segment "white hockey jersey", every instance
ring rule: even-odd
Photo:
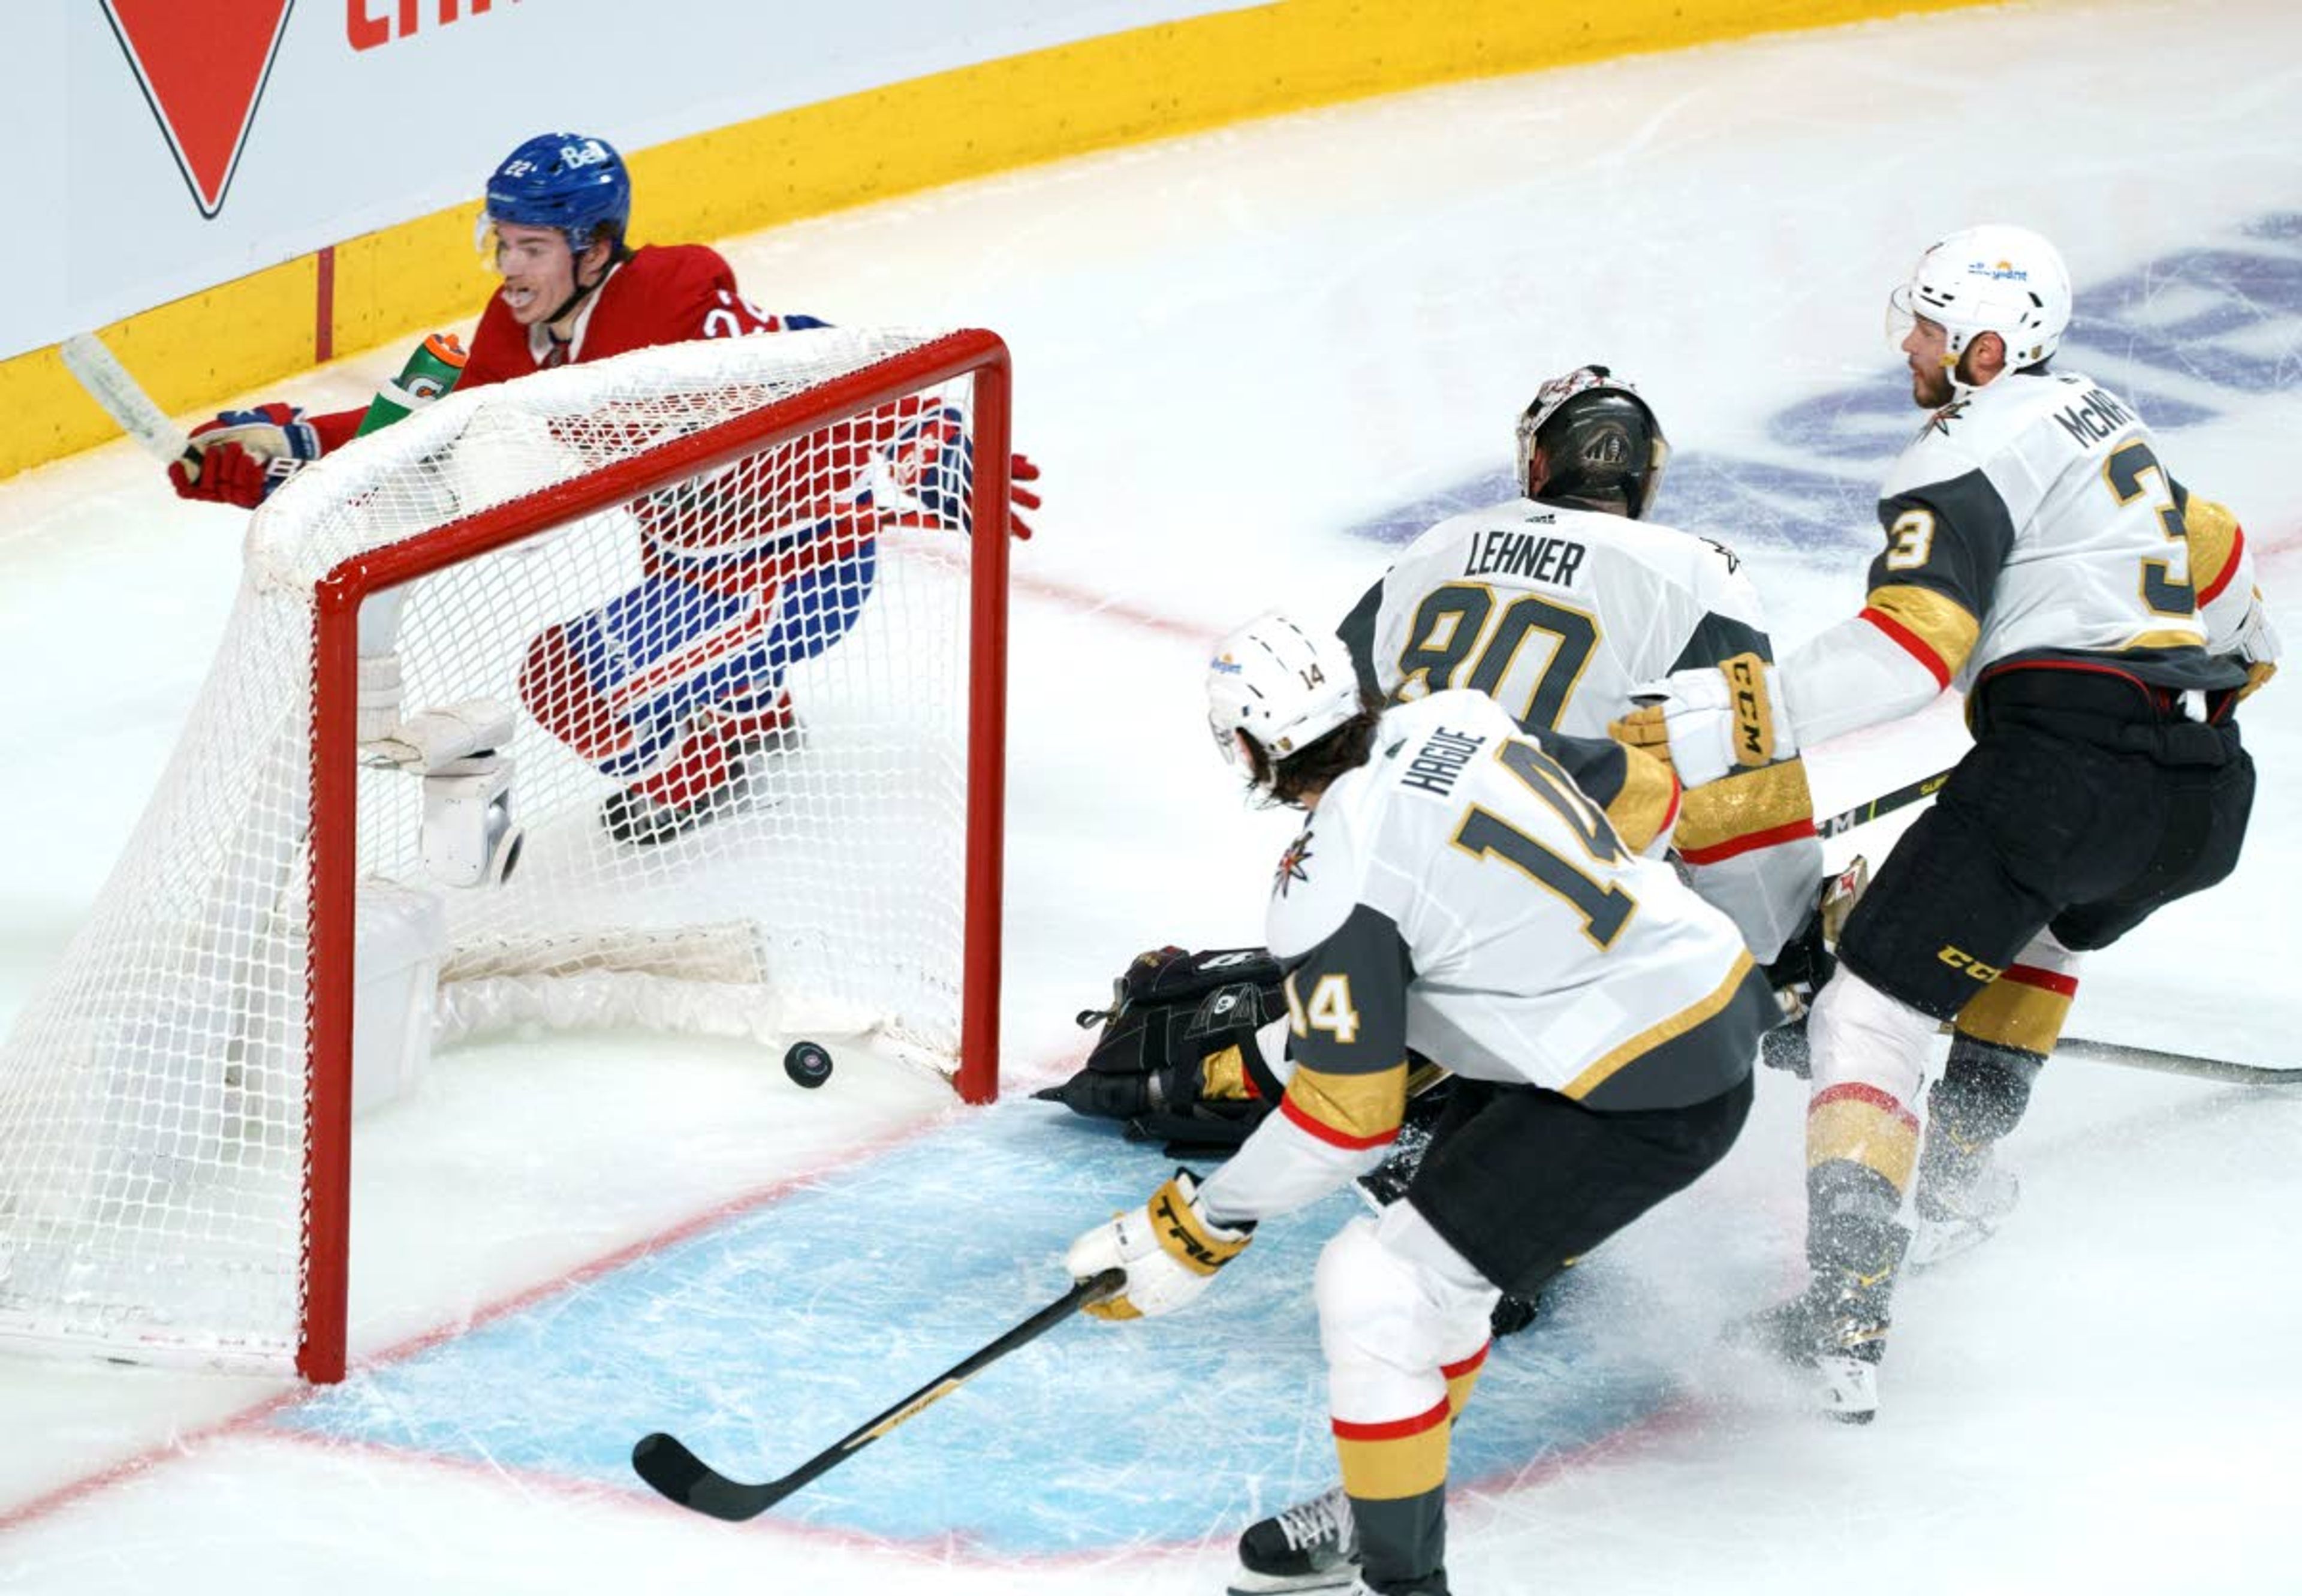
[[[1867,606],[1858,617],[1825,632],[1785,663],[1782,687],[1802,745],[1911,711],[1953,684],[1965,689],[1993,667],[2067,659],[2106,663],[2138,680],[2170,689],[2228,687],[2243,679],[2243,670],[2210,654],[2200,596],[2240,609],[2251,584],[2242,539],[2225,510],[2190,497],[2165,471],[2150,433],[2126,401],[2079,374],[2012,374],[1934,413],[1890,470],[1878,506],[1886,544],[1871,566]],[[2185,507],[2200,525],[2196,537],[2186,524]]]
[[[1594,737],[1630,710],[1633,685],[1751,651],[1772,659],[1760,599],[1731,549],[1667,526],[1522,498],[1442,520],[1416,539],[1340,629],[1370,688],[1400,702],[1453,687],[1490,694],[1523,726]],[[1803,766],[1795,754],[1762,769],[1735,772],[1687,795],[1673,840],[1699,892],[1733,918],[1759,961],[1771,961],[1814,909],[1822,861]]]
[[[1620,767],[1627,752],[1613,743],[1527,734],[1483,693],[1449,690],[1386,712],[1369,762],[1334,781],[1280,863],[1269,911],[1268,945],[1287,968],[1293,1071],[1280,1105],[1205,1188],[1208,1214],[1228,1220],[1266,1216],[1312,1200],[1374,1163],[1398,1134],[1405,1108],[1408,1049],[1468,1079],[1547,1087],[1604,1112],[1680,1107],[1711,1099],[1748,1076],[1760,1032],[1778,1017],[1774,998],[1730,921],[1684,886],[1669,865],[1637,854],[1568,772],[1568,763]]]

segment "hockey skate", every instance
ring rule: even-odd
[[[617,842],[640,846],[655,846],[675,839],[725,814],[772,801],[768,793],[767,775],[777,762],[797,752],[804,742],[803,727],[796,714],[786,708],[772,726],[727,741],[718,779],[691,792],[696,782],[674,783],[668,796],[659,796],[647,790],[657,782],[643,783],[618,790],[601,802],[600,826]]]
[[[1347,1494],[1340,1484],[1323,1494],[1254,1524],[1242,1533],[1239,1546],[1239,1567],[1227,1589],[1231,1596],[1257,1596],[1265,1592],[1348,1589],[1358,1583],[1357,1527]]]
[[[1802,1295],[1745,1321],[1734,1338],[1791,1367],[1811,1370],[1819,1377],[1822,1411],[1833,1419],[1850,1424],[1868,1424],[1878,1407],[1877,1376],[1889,1326],[1888,1309],[1892,1269],[1878,1275],[1865,1275],[1848,1269],[1819,1273]]]
[[[1995,1163],[1992,1143],[1965,1143],[1938,1125],[1929,1129],[1914,1199],[1917,1223],[1906,1261],[1914,1270],[1934,1266],[1971,1249],[1988,1239],[2015,1205],[2021,1194],[2018,1178]]]

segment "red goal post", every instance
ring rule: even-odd
[[[0,1339],[104,1356],[295,1371],[323,1382],[345,1371],[354,1060],[374,1074],[364,1029],[414,987],[374,1000],[376,926],[448,926],[429,951],[443,1037],[505,1022],[654,1024],[772,1039],[855,1028],[943,1071],[967,1101],[990,1101],[997,1088],[1010,437],[1010,360],[996,334],[828,330],[651,350],[457,396],[307,470],[268,502],[252,530],[241,607],[174,763],[89,926],[0,1052]],[[500,781],[526,829],[516,871],[501,882],[438,884],[432,775],[382,768],[360,738],[364,676],[382,631],[408,673],[407,715],[471,693],[513,710]],[[700,734],[780,694],[793,740],[728,743],[729,807],[693,830],[637,844],[606,830],[602,798],[676,777]],[[242,704],[296,669],[292,651],[256,672],[258,610],[299,586],[309,644],[302,727]],[[660,677],[719,696],[659,724],[641,684]],[[229,806],[203,796],[239,775],[251,790]],[[308,765],[265,762],[291,731]]]

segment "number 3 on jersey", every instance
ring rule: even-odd
[[[2155,613],[2177,616],[2195,613],[2195,595],[2188,575],[2186,526],[2182,512],[2174,505],[2169,490],[2164,497],[2154,499],[2149,507],[2155,516],[2162,533],[2175,546],[2168,559],[2143,561],[2140,591],[2145,604]],[[2167,481],[2165,472],[2147,443],[2136,439],[2117,449],[2104,461],[2104,481],[2121,508],[2130,504],[2146,491],[2141,478],[2155,472],[2163,491]]]
[[[1290,1029],[1297,1037],[1307,1037],[1313,1029],[1327,1031],[1338,1044],[1348,1045],[1355,1041],[1361,1020],[1352,1000],[1348,975],[1340,972],[1324,975],[1316,982],[1307,1006],[1299,1000],[1297,990],[1296,972],[1290,972],[1282,985],[1289,1005]]]

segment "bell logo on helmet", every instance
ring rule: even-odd
[[[554,228],[565,233],[571,248],[579,251],[601,237],[619,243],[628,224],[631,202],[630,177],[615,148],[602,139],[567,132],[541,134],[520,144],[499,166],[486,183],[478,237],[484,250],[484,234],[492,226],[504,223]]]

